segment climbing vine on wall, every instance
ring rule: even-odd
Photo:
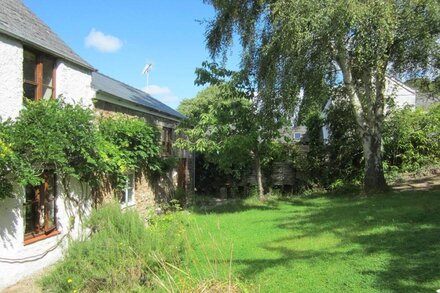
[[[49,100],[36,102],[27,101],[19,115],[15,120],[8,120],[0,123],[0,198],[12,197],[12,183],[15,182],[22,186],[31,185],[35,186],[41,183],[41,174],[46,170],[53,170],[61,179],[71,177],[88,183],[96,189],[99,185],[99,180],[104,177],[115,178],[111,182],[114,188],[120,186],[127,171],[139,169],[157,170],[159,166],[157,162],[160,156],[159,137],[156,129],[141,119],[116,116],[112,118],[96,119],[93,110],[77,104],[69,104],[61,100]]]

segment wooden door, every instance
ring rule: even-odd
[[[186,190],[186,165],[187,161],[185,158],[181,158],[183,159],[180,159],[178,167],[178,178],[177,187],[182,189],[185,190]]]

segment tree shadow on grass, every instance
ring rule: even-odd
[[[265,204],[250,203],[243,199],[229,199],[227,200],[217,201],[213,200],[200,205],[193,206],[191,209],[192,212],[200,214],[209,214],[211,213],[216,214],[235,213],[252,210],[259,210],[263,211],[268,210],[278,210],[278,206],[276,202],[272,202]]]
[[[331,233],[339,239],[341,247],[359,247],[360,251],[356,252],[360,258],[369,256],[373,258],[378,255],[387,255],[387,259],[380,270],[371,265],[367,264],[362,268],[356,268],[361,274],[372,275],[375,281],[374,288],[381,291],[406,292],[434,292],[440,284],[440,192],[410,192],[397,194],[393,193],[368,197],[347,197],[339,198],[333,197],[323,202],[307,204],[307,200],[300,202],[292,202],[293,205],[306,207],[307,211],[300,215],[296,213],[278,223],[276,227],[292,231],[293,237],[284,237],[264,244],[263,248],[269,251],[278,253],[280,257],[276,259],[265,259],[245,260],[239,261],[246,267],[240,272],[246,276],[257,274],[267,269],[279,266],[289,266],[296,260],[301,260],[321,258],[340,258],[349,253],[343,249],[298,250],[293,246],[284,246],[284,242],[307,237],[318,237],[324,233]]]

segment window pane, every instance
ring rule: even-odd
[[[134,201],[134,192],[135,182],[135,178],[134,174],[130,174],[128,175],[127,188],[127,202],[129,203],[133,203]]]
[[[49,173],[47,179],[47,183],[48,183],[46,192],[45,197],[45,207],[47,215],[48,221],[47,226],[49,229],[55,227],[56,220],[55,217],[55,211],[56,189],[56,178],[54,174],[53,173]]]
[[[26,201],[24,205],[25,219],[25,234],[33,233],[36,235],[46,232],[56,227],[56,185],[56,179],[54,173],[49,172],[44,174],[44,183],[37,187],[29,186],[25,188],[26,197]]]
[[[126,191],[125,189],[121,191],[120,200],[120,204],[125,204],[127,202],[126,197]]]
[[[129,188],[128,190],[127,188],[127,203],[133,203],[134,200],[133,195],[133,188]]]
[[[30,233],[35,231],[35,223],[36,223],[35,219],[36,215],[35,210],[35,194],[34,187],[30,186],[27,186],[25,190],[26,200],[24,205],[25,219],[25,233]]]
[[[35,53],[34,55],[33,53],[26,51],[24,51],[23,68],[23,74],[24,80],[35,81],[36,59]]]
[[[39,229],[44,231],[45,225],[45,215],[46,211],[45,204],[46,198],[45,185],[44,183],[39,187],[40,199],[38,207],[39,211],[37,219],[37,221]]]
[[[52,98],[53,90],[51,88],[43,87],[43,95],[42,99],[44,100],[48,100]]]
[[[24,82],[23,89],[23,93],[24,97],[28,98],[29,99],[34,100],[35,98],[36,90],[36,86],[31,84],[25,83]]]
[[[50,86],[52,87],[52,74],[54,66],[54,61],[51,59],[46,58],[42,58],[43,68],[43,85]]]
[[[130,174],[128,175],[127,186],[129,189],[134,187],[134,174]]]

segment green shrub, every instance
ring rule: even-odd
[[[339,179],[337,179],[337,180],[331,183],[328,188],[330,192],[331,192],[335,194],[358,194],[361,190],[361,182],[356,180],[350,181]]]
[[[142,291],[153,290],[157,285],[157,279],[162,273],[162,263],[176,265],[180,264],[187,219],[183,213],[177,213],[154,219],[150,227],[146,228],[143,221],[135,211],[121,211],[119,206],[111,205],[94,210],[91,217],[87,223],[92,232],[91,238],[84,241],[72,241],[62,262],[58,263],[50,273],[42,279],[43,289],[53,292],[71,292],[75,289],[79,292],[116,291],[123,291],[129,289],[133,291]]]
[[[309,144],[309,150],[307,157],[309,167],[308,172],[310,178],[313,183],[331,190],[338,189],[343,186],[348,186],[347,189],[352,189],[351,185],[353,181],[359,181],[363,175],[362,160],[363,160],[361,139],[356,130],[356,123],[355,114],[352,105],[339,93],[335,94],[339,94],[338,98],[333,100],[333,105],[327,112],[326,118],[322,117],[322,112],[312,112],[305,121],[308,128]],[[325,143],[322,138],[322,127],[326,124],[331,134]]]
[[[228,292],[241,292],[246,290],[237,279],[232,276],[229,256],[225,259],[217,257],[224,255],[220,250],[215,257],[202,253],[208,244],[188,239],[188,232],[197,234],[201,233],[200,228],[193,225],[187,213],[181,212],[169,213],[160,216],[152,215],[147,228],[144,222],[136,211],[129,210],[121,211],[119,205],[109,205],[93,211],[91,216],[87,223],[92,233],[89,239],[82,241],[75,241],[71,242],[63,260],[59,263],[45,276],[40,281],[45,292],[160,292],[200,292],[209,288],[217,292],[232,290]],[[202,273],[198,270],[203,266]]]
[[[46,170],[54,170],[62,178],[69,176],[88,182],[95,178],[94,173],[97,167],[98,154],[96,150],[96,129],[94,123],[94,115],[92,110],[76,105],[68,104],[61,100],[44,100],[39,102],[27,101],[24,108],[14,122],[10,119],[0,124],[0,139],[1,143],[0,150],[0,173],[3,177],[0,189],[6,188],[13,180],[24,186],[29,185],[37,185],[41,183],[41,174]],[[3,198],[9,194],[2,194]]]
[[[125,185],[126,173],[133,170],[152,171],[160,171],[160,151],[159,134],[157,129],[140,118],[130,118],[122,115],[109,118],[100,119],[98,124],[92,109],[86,108],[78,104],[69,104],[60,99],[55,100],[27,101],[15,121],[9,120],[0,123],[0,198],[11,196],[12,182],[16,182],[23,186],[31,185],[36,186],[42,182],[41,174],[46,170],[53,170],[63,180],[70,176],[88,183],[96,189],[104,177],[109,178],[113,187],[121,187]]]
[[[103,159],[109,162],[108,170],[105,171],[111,174],[110,178],[114,186],[119,187],[125,187],[126,173],[135,170],[155,172],[160,171],[160,157],[161,149],[159,141],[159,133],[157,129],[143,120],[138,118],[121,115],[117,115],[111,117],[101,118],[98,125],[99,129],[99,134],[105,147],[100,148]]]
[[[401,172],[412,172],[417,170],[426,165],[435,163],[440,161],[440,104],[426,109],[419,108],[415,110],[411,108],[397,109],[392,110],[389,115],[384,124],[383,138],[384,140],[384,159],[387,163],[386,170],[393,172],[397,169]]]
[[[326,146],[323,141],[322,136],[322,128],[325,123],[325,121],[321,114],[321,111],[314,111],[309,114],[306,118],[305,123],[307,127],[307,133],[309,141],[309,150],[307,154],[307,158],[308,166],[307,173],[310,179],[311,183],[317,184],[321,186],[326,186],[328,179],[328,169],[326,157],[327,157],[327,153]]]
[[[330,132],[327,148],[328,158],[328,170],[330,182],[341,180],[348,183],[354,180],[360,180],[363,175],[363,154],[361,137],[357,131],[355,113],[352,104],[347,100],[341,97],[333,102],[333,105],[328,112],[326,122]]]

